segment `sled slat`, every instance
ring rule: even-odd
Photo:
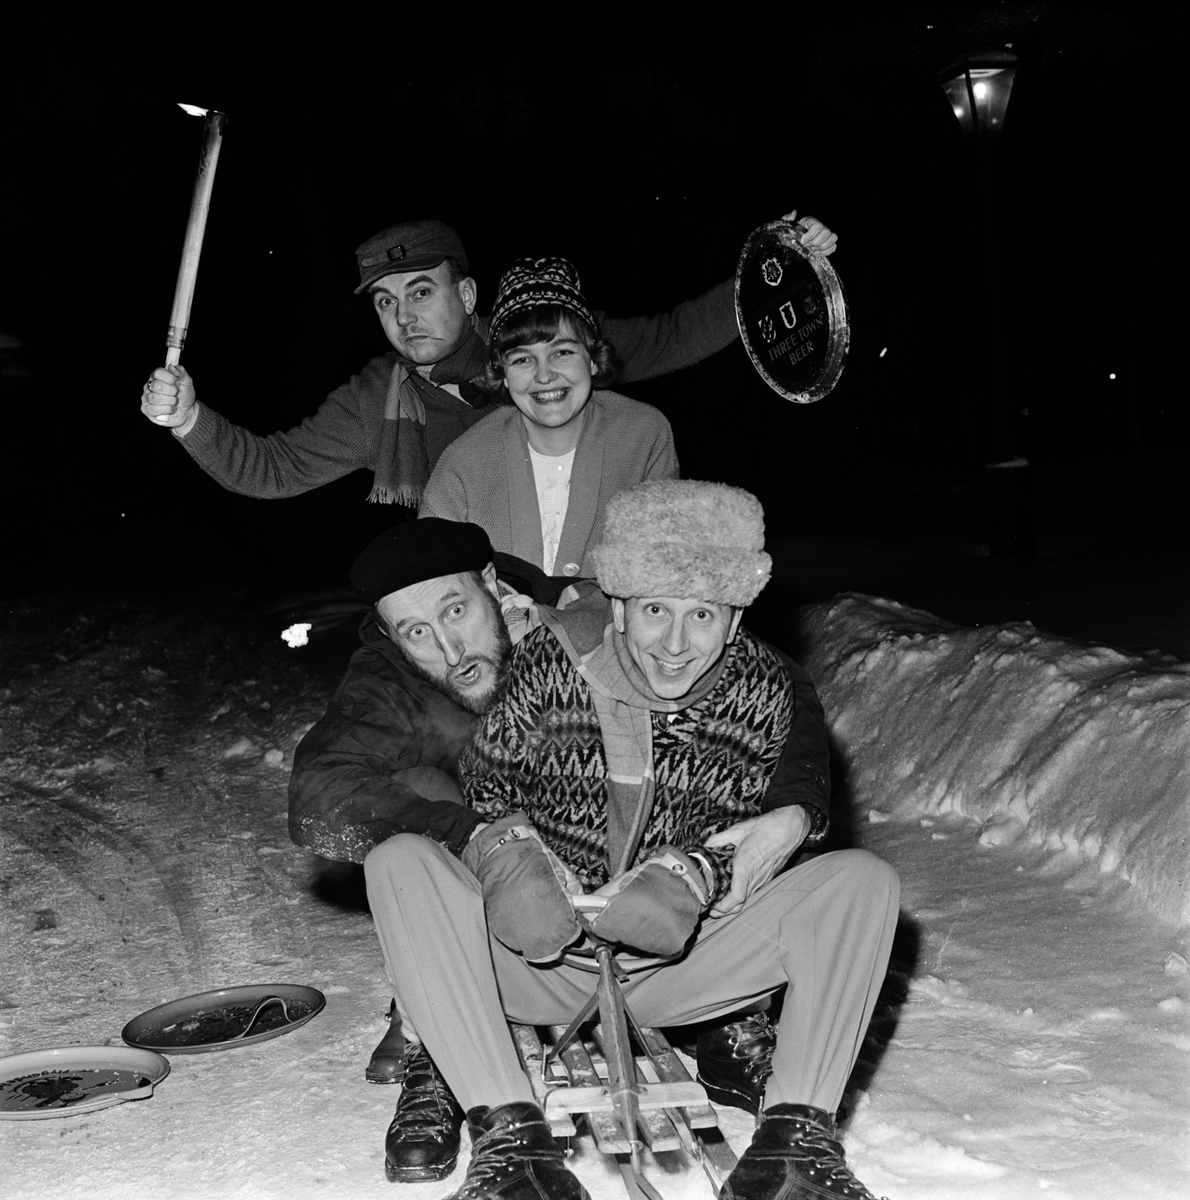
[[[632,1147],[611,1110],[610,1099],[589,1054],[579,1038],[575,1038],[562,1052],[560,1056],[573,1086],[599,1089],[605,1099],[605,1107],[601,1110],[592,1106],[584,1109],[588,1126],[598,1148],[604,1153],[617,1154],[629,1154]],[[564,1026],[551,1027],[551,1033],[557,1040],[566,1031]],[[553,1102],[556,1106],[565,1102],[563,1094],[555,1093]]]
[[[551,1088],[542,1075],[542,1065],[544,1053],[540,1037],[533,1026],[510,1024],[519,1056],[538,1103],[549,1120],[554,1137],[570,1137],[576,1135],[577,1130],[568,1110],[549,1106],[549,1097],[556,1087]]]
[[[677,1107],[700,1098],[696,1090],[656,1083],[651,1087],[644,1081],[640,1063],[633,1058],[633,1068],[636,1079],[641,1082],[638,1104],[639,1110],[638,1128],[644,1143],[654,1152],[682,1149],[682,1142],[663,1109]],[[597,1044],[606,1052],[601,1025],[595,1025],[594,1036]]]
[[[685,1066],[659,1030],[653,1027],[642,1027],[640,1032],[644,1040],[649,1063],[654,1067],[659,1080],[666,1083],[684,1081],[693,1082]],[[700,1101],[686,1106],[685,1111],[688,1123],[693,1129],[718,1128],[718,1120],[703,1091]]]

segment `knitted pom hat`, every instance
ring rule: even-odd
[[[502,325],[513,315],[539,306],[556,305],[573,312],[596,332],[598,325],[581,291],[581,283],[576,269],[569,260],[560,257],[518,258],[499,280],[495,303],[489,318],[489,339],[494,342]]]
[[[754,601],[770,578],[772,561],[764,549],[763,507],[751,493],[721,483],[685,480],[650,481],[619,493],[608,503],[602,540],[592,551],[598,584],[606,594],[621,598],[650,596],[694,599],[744,608]]]

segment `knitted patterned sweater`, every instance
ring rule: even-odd
[[[687,851],[698,849],[711,860],[715,876],[713,898],[719,899],[729,888],[733,849],[704,850],[705,837],[772,808],[796,804],[825,813],[829,803],[829,761],[823,713],[808,675],[783,654],[741,629],[731,645],[718,683],[701,701],[673,715],[652,714],[655,791],[654,805],[638,846],[636,864],[667,843]],[[473,741],[460,760],[459,777],[468,805],[491,821],[514,811],[525,811],[547,845],[574,870],[587,891],[608,883],[610,872],[606,842],[606,761],[598,719],[589,689],[552,633],[543,627],[515,646],[510,681],[502,698],[484,718]]]

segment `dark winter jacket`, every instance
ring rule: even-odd
[[[285,498],[319,487],[360,468],[375,469],[383,429],[386,398],[397,355],[394,351],[370,361],[360,374],[332,392],[314,414],[292,429],[262,437],[232,423],[201,402],[195,427],[179,442],[206,473],[231,491],[263,498]],[[658,316],[621,319],[598,314],[603,335],[616,349],[621,366],[618,380],[623,383],[653,378],[693,364],[728,345],[738,336],[732,281],[727,281],[698,298]],[[473,385],[459,386],[466,402],[440,390],[425,399],[427,464],[431,471],[445,447],[497,407]]]
[[[374,845],[402,831],[423,834],[460,852],[479,816],[459,803],[438,798],[457,777],[457,763],[479,720],[409,667],[370,611],[360,625],[361,648],[357,650],[323,717],[308,731],[296,749],[289,789],[289,830],[292,841],[328,858],[360,862]],[[498,578],[539,603],[555,604],[569,580],[548,578],[540,569],[498,552],[494,557]],[[447,777],[445,788],[435,786],[431,771],[411,780],[407,774],[417,768],[432,768]]]
[[[688,851],[700,848],[706,837],[763,812],[796,803],[819,815],[811,831],[824,834],[829,801],[829,754],[823,710],[808,674],[785,655],[742,629],[727,649],[722,673],[709,694],[677,713],[652,713],[652,746],[655,795],[636,853],[637,864],[667,844]],[[514,648],[511,678],[497,705],[484,716],[476,736],[460,763],[459,776],[467,802],[489,822],[523,810],[548,846],[573,869],[587,891],[609,882],[606,781],[608,766],[592,692],[551,630],[541,627]],[[722,896],[730,884],[732,848],[705,852],[715,872],[714,897]]]

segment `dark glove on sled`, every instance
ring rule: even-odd
[[[622,944],[651,955],[674,955],[680,953],[692,934],[708,902],[709,892],[706,875],[697,860],[672,846],[664,846],[657,854],[598,889],[594,894],[609,896],[609,902],[590,923],[598,935],[608,941]]]
[[[574,873],[546,847],[525,813],[516,811],[481,830],[465,848],[461,861],[479,878],[489,929],[499,941],[531,962],[553,961],[580,932],[570,895],[582,893]]]

